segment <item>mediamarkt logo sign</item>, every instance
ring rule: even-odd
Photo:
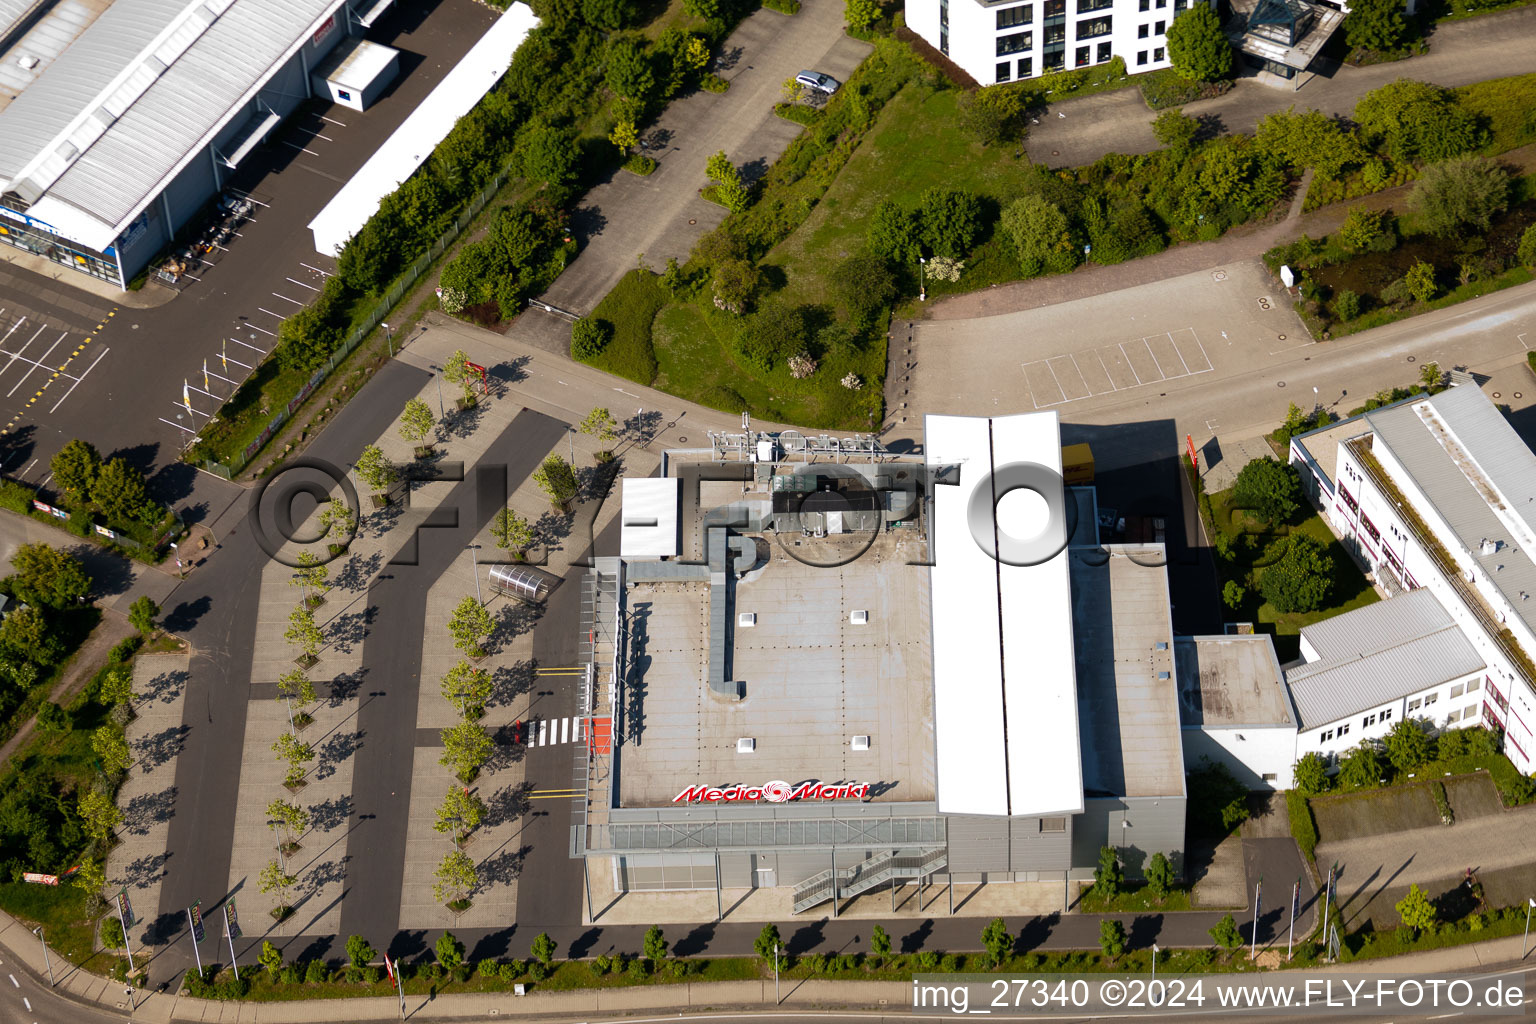
[[[774,803],[803,800],[862,799],[868,796],[869,784],[826,785],[818,782],[807,782],[795,788],[785,781],[775,780],[759,786],[734,786],[719,788],[700,785],[686,788],[675,797],[673,802],[733,802],[765,800]]]

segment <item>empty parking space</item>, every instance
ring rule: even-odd
[[[1194,328],[1183,329],[1027,362],[1021,366],[1035,409],[1043,409],[1104,394],[1210,372],[1213,366]]]
[[[96,342],[97,331],[83,332],[15,307],[0,306],[0,394],[5,414],[0,436],[8,434],[25,420],[57,412],[97,367],[111,349]],[[35,459],[32,466],[0,467],[13,476],[22,477],[37,467]],[[102,329],[113,314],[109,314],[98,328]]]

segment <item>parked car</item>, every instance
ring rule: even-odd
[[[840,87],[840,82],[831,76],[812,70],[803,70],[796,75],[796,81],[807,88],[830,95],[836,92]]]

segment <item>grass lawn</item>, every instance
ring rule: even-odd
[[[913,80],[886,104],[877,122],[807,220],[768,254],[763,267],[778,268],[788,280],[782,295],[791,302],[833,303],[832,272],[838,261],[861,250],[870,213],[881,200],[894,199],[912,209],[923,191],[939,184],[972,190],[995,206],[986,221],[995,222],[996,208],[1015,196],[1019,172],[1030,165],[1013,143],[983,148],[956,128],[958,89],[935,92],[929,84]],[[972,261],[958,283],[931,282],[930,293],[973,290],[979,285]],[[1019,277],[1015,260],[1008,259],[1009,277],[990,269],[988,282]]]
[[[1148,912],[1160,913],[1191,910],[1190,893],[1187,889],[1173,889],[1161,900],[1157,899],[1146,885],[1142,884],[1109,900],[1101,899],[1085,889],[1076,908],[1081,913]]]
[[[1216,562],[1223,585],[1231,579],[1248,590],[1242,605],[1228,612],[1234,619],[1254,622],[1256,629],[1273,635],[1277,654],[1282,664],[1299,656],[1299,630],[1304,626],[1375,602],[1380,599],[1345,549],[1340,545],[1319,515],[1304,504],[1295,521],[1267,530],[1247,513],[1234,507],[1231,489],[1209,495],[1217,529],[1232,537],[1230,562],[1218,556]],[[1333,562],[1333,584],[1326,606],[1315,611],[1282,613],[1265,601],[1259,589],[1265,567],[1283,553],[1283,539],[1297,533],[1309,535],[1324,545]]]

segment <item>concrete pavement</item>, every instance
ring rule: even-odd
[[[1225,96],[1183,106],[1186,115],[1215,118],[1227,132],[1250,132],[1264,116],[1293,106],[1300,110],[1315,108],[1334,115],[1350,116],[1356,103],[1365,93],[1399,78],[1411,78],[1449,87],[1536,71],[1536,9],[1526,7],[1476,18],[1441,23],[1430,38],[1430,53],[1402,61],[1359,68],[1344,66],[1325,76],[1306,79],[1299,90],[1270,88],[1246,76]],[[1155,112],[1148,110],[1139,89],[1127,88],[1058,104],[1049,109],[1065,117],[1039,117],[1040,124],[1032,128],[1026,148],[1032,161],[1057,167],[1090,163],[1110,152],[1137,154],[1159,148],[1150,128]]]

